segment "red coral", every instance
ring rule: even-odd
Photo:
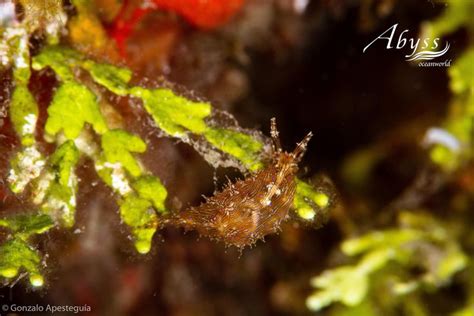
[[[210,29],[217,27],[225,23],[239,10],[243,3],[243,0],[153,0],[160,8],[170,10],[178,13],[187,19],[191,23],[201,28]]]
[[[111,37],[115,39],[120,52],[122,56],[126,56],[126,41],[131,35],[135,27],[148,12],[158,9],[173,11],[184,17],[187,21],[196,26],[203,29],[213,29],[225,23],[240,9],[243,4],[244,0],[152,0],[157,8],[145,8],[135,7],[130,15],[128,14],[129,8],[128,4],[137,5],[131,1],[125,1],[120,12],[117,16],[110,30]]]
[[[130,16],[126,17],[127,5],[126,1],[124,4],[120,12],[117,16],[112,26],[109,30],[110,36],[116,41],[120,54],[124,57],[126,57],[126,41],[131,35],[135,27],[141,20],[146,14],[150,12],[150,9],[144,9],[138,8],[134,10]]]

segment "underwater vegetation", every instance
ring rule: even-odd
[[[30,280],[33,286],[41,286],[43,282],[40,273],[40,255],[28,242],[29,236],[43,233],[56,226],[70,228],[74,226],[77,192],[79,179],[75,170],[83,155],[92,160],[98,176],[110,187],[117,197],[123,223],[129,226],[138,253],[149,253],[151,246],[151,240],[158,227],[175,223],[166,219],[160,220],[161,216],[170,211],[166,206],[167,190],[160,179],[149,172],[135,156],[148,150],[146,142],[138,136],[126,130],[123,124],[117,123],[102,113],[108,105],[99,104],[105,90],[118,96],[129,96],[141,100],[144,109],[165,137],[173,137],[196,147],[213,166],[235,167],[245,172],[257,171],[265,166],[265,137],[257,132],[243,130],[238,125],[228,126],[219,123],[219,115],[231,118],[230,114],[214,112],[210,103],[179,96],[169,87],[148,88],[129,84],[133,74],[130,70],[108,64],[95,62],[77,51],[57,44],[46,45],[37,55],[31,56],[27,43],[31,33],[37,29],[28,29],[29,21],[27,16],[22,22],[5,30],[5,40],[11,50],[5,58],[5,65],[12,65],[12,90],[9,111],[13,127],[20,140],[21,146],[11,158],[7,181],[10,190],[16,194],[29,193],[34,210],[2,219],[2,226],[12,231],[2,248],[1,276],[13,279],[22,269],[31,274]],[[292,204],[296,212],[311,221],[329,203],[327,195],[310,188],[303,182],[298,185],[306,188],[296,190],[295,170],[289,157],[280,161],[285,180],[292,182],[291,195],[281,194],[286,211]],[[58,84],[46,109],[47,117],[43,127],[44,135],[37,135],[39,110],[34,97],[28,88],[31,71],[41,71],[49,68],[56,75]],[[55,149],[49,154],[42,153],[39,139],[54,145]],[[209,224],[210,219],[199,211],[201,218],[195,219],[194,226],[203,227]],[[266,176],[260,186],[272,185],[272,181],[281,182],[276,170],[273,176]],[[26,2],[25,9],[32,10],[42,3]],[[275,231],[284,215],[271,228]],[[223,235],[222,240],[230,239],[229,232]],[[50,43],[58,42],[57,38],[49,38]],[[80,80],[87,75],[93,80]],[[299,160],[299,154],[295,153],[294,160]],[[16,29],[23,30],[22,34],[15,33]],[[230,214],[241,212],[240,207]],[[232,243],[241,246],[251,243]],[[257,237],[262,238],[267,234],[263,233]],[[58,36],[52,32],[49,37]],[[223,211],[217,208],[214,213]]]
[[[345,15],[359,18],[360,33],[374,33],[390,14],[404,15],[412,6],[398,1],[320,2],[316,1],[256,0],[209,1],[21,0],[0,3],[0,276],[5,288],[20,287],[21,303],[31,299],[59,304],[90,304],[97,314],[152,314],[158,309],[166,314],[201,315],[325,314],[338,315],[474,315],[474,236],[470,228],[473,223],[474,149],[474,1],[452,0],[433,4],[434,13],[417,24],[420,38],[443,38],[456,43],[450,67],[439,69],[450,97],[437,100],[446,111],[429,110],[410,122],[400,110],[397,126],[368,120],[358,125],[378,126],[376,139],[337,141],[337,133],[346,128],[353,138],[360,131],[343,122],[358,120],[351,102],[349,85],[339,88],[332,101],[318,103],[312,110],[300,108],[297,103],[309,102],[311,108],[319,97],[310,75],[304,77],[306,65],[300,60],[317,60],[310,52],[340,54],[338,49],[312,43],[312,38],[326,38]],[[383,82],[409,103],[401,80]],[[117,292],[107,290],[101,277],[113,278]],[[322,85],[329,80],[325,66],[320,64]],[[394,174],[405,167],[403,180],[400,186]],[[348,66],[345,60],[333,66],[338,71]],[[390,171],[376,180],[386,163]],[[417,68],[417,64],[403,61],[403,67]],[[350,47],[348,55],[363,54]],[[388,199],[381,188],[390,191]]]

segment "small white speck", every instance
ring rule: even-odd
[[[112,181],[112,187],[118,191],[121,195],[124,195],[132,191],[132,190],[129,184],[124,171],[121,164],[119,163],[112,163],[106,162],[105,164],[104,162],[104,167],[110,168],[112,171],[111,175]]]
[[[36,115],[32,114],[29,114],[24,117],[24,118],[26,122],[23,126],[23,134],[33,134],[36,126],[36,119],[37,119]]]

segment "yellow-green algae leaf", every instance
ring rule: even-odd
[[[112,65],[106,64],[96,63],[91,61],[87,61],[83,63],[83,67],[88,70],[94,81],[108,89],[110,91],[118,95],[123,96],[127,95],[129,92],[128,83],[132,77],[132,73],[129,69],[125,68],[120,68]]]
[[[311,286],[319,289],[307,298],[306,303],[307,307],[313,311],[317,311],[335,302],[340,302],[347,306],[355,306],[362,303],[368,292],[370,276],[375,272],[383,268],[390,260],[395,259],[395,251],[389,247],[377,249],[367,253],[357,265],[353,266],[344,266],[325,271],[320,276],[314,277],[311,281]]]
[[[132,232],[134,236],[135,242],[135,247],[139,253],[144,254],[148,253],[151,249],[152,239],[156,231],[156,227],[146,228],[147,227],[143,228],[140,228],[132,229]]]
[[[62,220],[65,226],[69,227],[73,226],[75,218],[76,202],[77,180],[74,170],[80,156],[79,152],[73,141],[69,140],[62,144],[53,154],[50,158],[50,170],[53,174],[53,178],[48,187],[44,199],[41,204],[42,211],[54,218]]]
[[[412,229],[392,229],[394,230],[379,231],[371,232],[360,237],[347,240],[343,242],[341,246],[342,250],[346,255],[353,256],[372,249],[380,247],[398,247],[409,242],[418,240],[424,237],[424,234],[420,231]]]
[[[321,290],[314,293],[307,298],[306,304],[309,309],[314,311],[318,311],[336,301],[339,301],[349,306],[355,306],[361,303],[368,291],[368,282],[367,275],[359,272],[355,267],[340,267],[325,272],[321,275],[312,279],[311,282],[312,286]]]
[[[76,187],[66,187],[61,185],[57,182],[52,182],[49,187],[46,196],[45,200],[41,203],[41,208],[45,213],[49,215],[56,220],[61,220],[65,227],[73,227],[75,219],[76,201]]]
[[[15,87],[12,95],[10,107],[10,117],[16,132],[20,137],[22,145],[27,146],[33,145],[35,141],[34,136],[38,114],[38,108],[35,100],[26,85],[20,84]]]
[[[466,91],[470,91],[474,94],[474,48],[472,48],[464,52],[462,56],[456,60],[454,64],[450,67],[448,71],[450,78],[450,86],[452,91],[458,94],[462,93]]]
[[[471,158],[473,154],[472,141],[473,143],[474,119],[474,49],[471,48],[455,61],[448,71],[450,78],[450,88],[456,96],[451,105],[451,111],[450,116],[445,124],[445,128],[450,134],[454,136],[459,143],[459,149],[449,148],[442,144],[436,144],[430,151],[430,156],[431,160],[449,171],[455,170],[460,165]]]
[[[98,105],[96,96],[85,86],[71,81],[63,84],[58,88],[48,109],[48,118],[45,126],[45,130],[49,135],[53,136],[62,130],[67,139],[74,139],[78,137],[85,123],[90,123],[97,133],[102,134],[107,131],[107,127]]]
[[[204,132],[204,136],[213,146],[226,153],[227,153],[241,161],[249,170],[254,171],[260,169],[264,166],[259,160],[259,154],[264,146],[252,137],[243,133],[231,130],[219,128],[211,128]]]
[[[474,12],[474,2],[469,0],[448,0],[445,4],[446,8],[439,17],[434,20],[423,24],[423,37],[434,39],[446,35],[455,31],[464,25],[474,24],[472,17],[472,12]]]
[[[385,247],[381,247],[373,250],[365,254],[356,267],[357,273],[362,274],[368,275],[384,267],[390,260],[403,259],[405,252],[389,247]]]
[[[128,225],[134,227],[138,227],[146,225],[154,218],[156,217],[156,215],[152,208],[152,203],[149,201],[133,194],[129,194],[131,195],[126,196],[120,207],[121,216],[124,222]]]
[[[299,217],[305,220],[313,220],[319,212],[321,212],[329,206],[330,199],[328,195],[324,193],[316,191],[313,186],[301,180],[297,179],[296,195],[294,199],[293,206],[296,212]]]
[[[211,112],[211,104],[204,102],[196,102],[175,94],[172,90],[163,88],[151,90],[139,87],[134,87],[130,89],[131,95],[142,99],[146,110],[152,117],[157,126],[169,135],[177,137],[182,137],[188,131],[198,134],[205,132],[208,128],[204,120]]]
[[[365,297],[357,296],[361,290],[359,282],[367,283],[375,272],[382,270],[392,262],[398,263],[402,269],[409,269],[413,264],[425,262],[418,256],[419,250],[427,245],[431,247],[436,247],[437,258],[428,265],[422,279],[411,282],[400,283],[393,285],[393,293],[397,295],[404,295],[416,289],[421,283],[433,285],[438,287],[450,281],[453,275],[467,265],[467,257],[450,238],[445,229],[431,217],[421,214],[402,212],[399,219],[402,228],[369,233],[359,238],[349,240],[343,243],[342,248],[345,253],[349,255],[364,254],[358,263],[352,266],[344,266],[329,270],[312,279],[312,284],[317,290],[308,298],[307,303],[308,308],[318,310],[332,303],[339,301],[351,307]],[[367,287],[361,291],[367,293]],[[355,296],[350,296],[352,292]]]
[[[436,144],[430,151],[429,155],[432,161],[437,164],[443,167],[447,170],[454,170],[459,164],[459,155],[447,147],[441,144]]]
[[[355,306],[351,306],[349,307],[341,305],[335,306],[330,311],[328,315],[331,316],[379,316],[379,310],[376,308],[374,303],[370,300],[364,299],[361,303]],[[415,316],[421,316],[420,314]],[[416,315],[411,315],[414,316]]]
[[[40,272],[39,267],[41,263],[40,257],[37,251],[29,245],[23,240],[18,238],[14,238],[5,242],[0,248],[0,276],[7,278],[12,278],[18,275],[19,271],[22,270],[26,271],[30,276],[30,283],[34,286],[43,286],[43,278]]]
[[[28,237],[33,234],[40,234],[45,232],[53,227],[54,223],[48,215],[44,214],[22,214],[0,219],[0,226],[6,227],[13,232],[16,236],[20,236],[24,239]]]
[[[162,212],[166,212],[165,203],[167,196],[167,191],[161,182],[157,177],[150,175],[145,175],[137,179],[132,185],[134,189],[140,197],[147,200],[151,202],[156,210]]]
[[[146,144],[141,138],[137,136],[120,129],[117,129],[109,131],[102,136],[101,144],[105,160],[111,164],[118,163],[130,173],[134,177],[138,177],[142,172],[141,168],[132,153],[143,153],[146,149]]]
[[[449,315],[454,316],[474,316],[474,303],[472,303],[462,308],[457,310],[451,314]]]
[[[462,270],[467,266],[468,262],[468,257],[461,251],[455,247],[454,247],[448,251],[438,264],[435,272],[435,276],[442,282],[445,282],[450,280],[454,274]]]
[[[73,141],[69,140],[64,143],[52,154],[50,158],[50,162],[51,166],[55,169],[58,179],[58,183],[64,186],[70,185],[72,175],[73,175],[75,165],[77,164],[80,154]]]
[[[22,67],[18,67],[16,64],[16,68],[15,68],[13,73],[14,81],[16,85],[20,85],[27,86],[29,82],[31,74],[30,67],[29,69],[28,65],[23,65]],[[29,59],[29,54],[27,54],[27,58],[25,60]]]
[[[60,46],[48,46],[40,52],[37,56],[33,57],[32,64],[32,68],[36,70],[40,70],[46,67],[50,67],[55,73],[62,81],[70,81],[74,80],[73,68],[77,66],[82,58],[80,54],[74,50]]]
[[[148,200],[140,197],[134,194],[128,194],[121,203],[120,208],[121,219],[129,226],[131,227],[137,251],[141,253],[147,253],[151,248],[151,241],[157,226],[157,216],[152,207],[152,203]]]

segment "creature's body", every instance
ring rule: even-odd
[[[211,197],[204,203],[197,207],[178,213],[173,221],[178,225],[190,230],[197,230],[201,235],[223,241],[227,244],[234,245],[240,248],[253,244],[259,239],[278,230],[281,223],[287,216],[295,195],[296,187],[295,175],[298,170],[298,163],[304,154],[308,142],[312,136],[311,132],[299,143],[294,151],[290,153],[282,151],[274,118],[271,120],[271,132],[274,154],[272,163],[262,170],[247,178],[228,185],[225,189]]]

